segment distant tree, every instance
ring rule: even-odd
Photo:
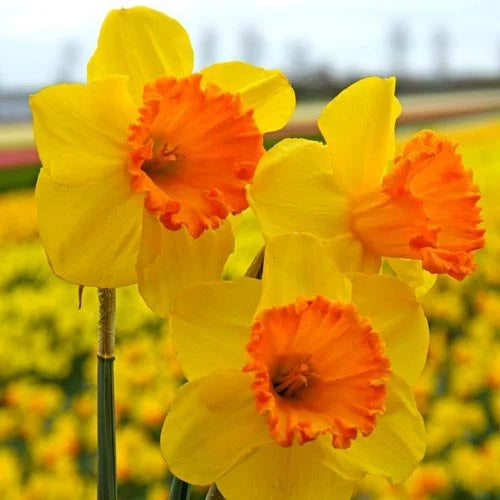
[[[391,63],[391,72],[395,75],[402,77],[408,76],[408,55],[410,44],[408,28],[407,24],[399,20],[397,23],[393,24],[389,38],[389,56]]]
[[[435,74],[438,80],[442,81],[447,79],[449,75],[450,51],[450,38],[449,34],[444,27],[438,27],[434,33],[431,40],[432,46],[432,50],[435,66]]]
[[[497,50],[498,62],[498,68],[497,73],[499,77],[500,75],[500,39],[499,39],[496,46]],[[1,78],[1,73],[0,76]],[[1,85],[1,80],[0,83]]]
[[[201,67],[205,67],[215,62],[217,58],[217,51],[218,39],[217,32],[212,28],[208,28],[203,31],[200,42],[199,53]]]
[[[75,70],[78,64],[78,60],[81,52],[79,43],[75,40],[69,39],[63,42],[61,46],[61,50],[55,77],[56,82],[70,82],[75,80]]]
[[[240,33],[240,40],[241,52],[243,60],[252,64],[259,64],[262,60],[264,53],[265,45],[265,41],[261,33],[252,27],[245,27]]]
[[[287,43],[286,49],[287,55],[287,72],[292,79],[303,80],[310,71],[311,67],[310,49],[304,40],[294,40]]]

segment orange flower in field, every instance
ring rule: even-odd
[[[431,273],[447,274],[461,280],[475,269],[472,252],[484,246],[484,230],[480,227],[479,190],[472,182],[472,173],[464,167],[456,144],[431,131],[422,131],[407,143],[401,155],[395,158],[387,174],[383,175],[386,166],[394,157],[394,125],[401,108],[394,94],[395,80],[371,77],[353,84],[329,103],[321,114],[318,124],[327,144],[299,139],[290,139],[283,141],[267,152],[261,160],[249,192],[250,202],[260,221],[267,237],[292,231],[312,232],[323,239],[336,239],[339,262],[348,270],[379,272],[382,257],[413,260]],[[392,260],[397,274],[407,275],[408,281],[417,280],[414,265]]]
[[[233,237],[228,217],[247,208],[246,187],[252,180],[255,168],[263,152],[262,133],[281,128],[292,114],[295,104],[294,92],[282,73],[239,62],[219,63],[193,74],[193,54],[188,35],[178,22],[156,11],[143,7],[110,11],[103,24],[97,48],[88,64],[88,84],[63,84],[44,89],[31,98],[36,144],[43,166],[38,180],[36,194],[40,234],[53,270],[58,276],[78,284],[108,288],[137,283],[144,298],[152,308],[166,314],[170,298],[195,282],[219,278],[226,260],[233,248]]]
[[[427,463],[420,465],[408,479],[407,484],[409,498],[413,500],[429,500],[435,495],[446,493],[449,488],[451,483],[449,473],[445,465],[434,463]]]

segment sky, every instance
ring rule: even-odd
[[[145,4],[178,19],[190,34],[195,51],[195,63],[197,68],[216,61],[256,58],[254,62],[262,66],[279,68],[289,73],[305,71],[312,67],[323,66],[333,73],[341,76],[353,73],[386,75],[398,72],[429,77],[446,68],[451,75],[500,75],[500,0],[421,0],[414,2],[403,0],[353,0],[347,1],[325,0],[253,0],[246,2],[235,0],[150,0]],[[138,2],[106,0],[65,1],[61,0],[0,0],[0,88],[34,88],[52,83],[61,78],[70,81],[84,81],[87,61],[95,47],[100,26],[107,12],[113,8],[132,6]],[[390,46],[397,26],[408,48],[399,61]],[[243,45],[243,39],[258,38],[261,49],[252,54]],[[437,49],[436,40],[439,36],[444,40],[442,53]],[[207,40],[211,40],[212,49],[208,50]]]

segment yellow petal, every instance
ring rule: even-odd
[[[57,184],[50,177],[45,168],[42,168],[37,182],[36,193],[38,220],[40,235],[53,270],[56,275],[74,283],[105,288],[112,288],[137,282],[135,266],[137,258],[140,236],[143,205],[143,196],[130,191],[128,175],[120,175],[94,181],[81,186],[69,187]]]
[[[225,263],[234,246],[232,233],[230,225],[227,221],[218,229],[205,231],[199,238],[192,238],[184,227],[177,231],[168,230],[152,216],[145,212],[143,222],[143,227],[139,259],[137,267],[139,290],[142,296],[150,308],[162,316],[168,316],[169,308],[172,300],[187,288],[205,281],[219,280]]]
[[[327,143],[334,162],[334,169],[343,186],[350,192],[357,193],[376,187],[388,162],[393,159],[395,151],[394,133],[395,121],[400,113],[400,105],[394,95],[395,87],[395,78],[381,79],[374,76],[360,80],[343,91],[326,106],[319,119],[318,125]]]
[[[314,458],[332,470],[344,479],[350,481],[358,481],[364,477],[366,473],[358,464],[353,463],[345,458],[344,453],[339,451],[332,446],[332,439],[331,435],[328,434],[324,435],[320,435],[314,440],[309,445],[314,453]]]
[[[270,70],[241,62],[226,62],[212,65],[201,71],[204,83],[213,83],[225,91],[240,94],[246,107],[254,111],[254,119],[261,132],[267,132],[281,129],[288,121],[295,110],[295,94],[290,83],[284,74],[277,70]]]
[[[389,384],[386,414],[378,417],[377,426],[372,434],[367,437],[358,436],[349,449],[344,450],[336,449],[331,445],[331,438],[323,436],[315,440],[311,445],[316,459],[339,474],[347,480],[354,481],[361,479],[367,473],[386,476],[396,482],[400,482],[408,476],[423,457],[425,450],[425,431],[423,421],[415,405],[411,388],[400,379],[396,378]]]
[[[426,294],[434,285],[438,276],[423,269],[421,260],[406,259],[386,258],[386,260],[398,278],[413,289],[417,298],[419,298]]]
[[[206,377],[187,383],[180,389],[163,426],[161,437],[161,448],[163,455],[173,474],[187,482],[200,485],[211,483],[223,475],[251,452],[271,440],[265,418],[256,413],[254,396],[250,388],[252,376],[232,370],[219,370]]]
[[[258,221],[252,210],[246,210],[234,217],[229,218],[232,226],[235,242],[235,250],[228,259],[224,272],[224,276],[229,279],[244,275],[255,258],[265,244],[263,236],[260,230]]]
[[[310,444],[288,448],[282,447],[275,442],[264,446],[238,465],[226,475],[217,481],[217,485],[225,498],[244,500],[264,499],[269,500],[345,500],[350,499],[353,491],[353,483],[344,480],[333,471],[320,463],[315,457]]]
[[[265,255],[263,277],[262,299],[259,305],[259,310],[292,303],[296,301],[297,297],[313,297],[320,294],[334,300],[348,301],[350,297],[350,286],[348,280],[341,274],[336,265],[333,257],[319,239],[312,235],[303,233],[293,233],[275,237],[269,240],[266,246]]]
[[[350,448],[343,450],[335,450],[334,453],[340,454],[348,463],[351,468],[357,467],[365,473],[385,476],[395,482],[400,482],[407,478],[424,456],[426,439],[424,422],[416,407],[413,395],[413,390],[402,380],[394,377],[388,385],[388,394],[385,414],[379,416],[377,426],[371,435],[355,439]]]
[[[246,346],[250,339],[251,323],[261,296],[261,281],[248,278],[241,278],[230,282],[215,282],[203,284],[189,289],[176,299],[171,307],[169,330],[172,334],[185,375],[190,380],[204,376],[219,368],[231,368],[240,371],[248,361]]]
[[[110,77],[86,85],[76,84],[62,84],[46,88],[30,98],[30,104],[33,114],[33,123],[36,146],[44,168],[48,170],[51,177],[55,182],[69,186],[81,185],[114,175],[125,173],[127,166],[128,152],[127,148],[128,126],[136,120],[136,107],[127,92],[127,77]]]
[[[351,233],[346,233],[331,239],[328,244],[330,251],[334,254],[338,266],[342,272],[363,272],[369,274],[378,274],[381,264],[381,257],[368,249],[356,236]]]
[[[428,325],[422,308],[410,287],[393,277],[378,275],[349,274],[352,285],[352,300],[362,315],[367,317],[376,332],[380,334],[385,343],[387,353],[390,359],[392,371],[403,378],[407,382],[412,385],[416,382],[421,373],[426,361],[429,338]]]
[[[330,238],[346,232],[346,216],[347,204],[345,196],[336,185],[331,167],[331,161],[326,147],[319,142],[302,139],[285,139],[264,154],[257,168],[253,182],[248,191],[250,205],[260,221],[264,234],[269,237],[288,232],[309,232],[321,238]]]
[[[107,16],[102,25],[97,48],[89,61],[87,69],[87,77],[89,81],[105,76],[115,74],[126,75],[130,76],[129,89],[136,102],[141,102],[144,84],[159,77],[168,76],[180,78],[191,74],[193,67],[193,52],[188,34],[179,22],[155,10],[145,7],[132,7],[134,8],[112,10]]]

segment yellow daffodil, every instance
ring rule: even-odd
[[[293,111],[295,103],[293,90],[282,73],[239,62],[219,63],[193,74],[193,53],[188,35],[178,22],[159,12],[143,7],[111,11],[103,23],[97,48],[88,64],[88,84],[56,84],[31,97],[36,144],[43,165],[36,189],[40,233],[53,270],[57,275],[75,283],[103,287],[115,287],[137,282],[137,274],[143,294],[150,305],[160,309],[171,294],[199,279],[217,279],[233,246],[232,232],[226,217],[246,209],[245,187],[252,179],[256,165],[263,152],[262,133],[283,127]]]
[[[385,176],[384,171],[389,162],[393,160],[395,151],[394,131],[395,121],[400,112],[400,104],[394,96],[395,80],[372,77],[358,81],[342,92],[325,107],[317,123],[327,144],[299,139],[283,140],[261,159],[249,192],[250,204],[260,220],[264,233],[268,236],[294,231],[311,232],[324,239],[337,239],[337,252],[349,257],[350,270],[372,272],[379,271],[382,257],[412,259],[432,273],[446,273],[460,280],[474,270],[472,251],[484,246],[483,232],[480,228],[479,189],[473,184],[471,172],[465,169],[454,143],[430,130],[421,132],[408,142]],[[407,273],[401,263],[396,262],[394,271],[404,279]],[[417,287],[424,285],[414,274],[406,278]]]
[[[188,383],[182,387],[165,421],[161,441],[164,457],[175,476],[194,484],[206,484],[215,481],[225,497],[233,499],[287,499],[350,498],[353,482],[368,473],[384,475],[399,482],[409,475],[424,454],[425,433],[422,419],[415,406],[412,387],[422,371],[427,353],[428,331],[424,314],[411,289],[394,277],[353,273],[343,276],[335,265],[333,245],[323,244],[316,236],[296,233],[271,238],[267,243],[263,280],[244,278],[231,282],[215,282],[199,285],[178,296],[171,308],[170,327]]]

